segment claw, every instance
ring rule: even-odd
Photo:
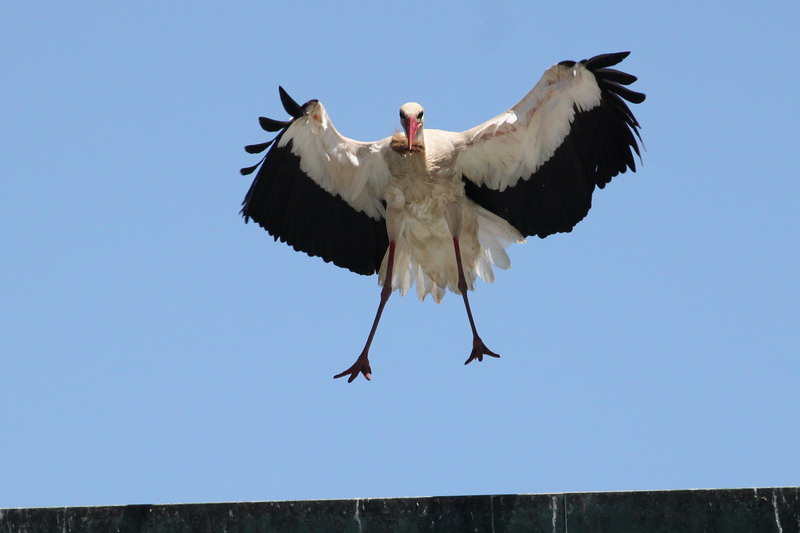
[[[348,375],[350,376],[347,381],[350,383],[356,379],[359,374],[363,374],[365,378],[369,381],[371,380],[371,369],[367,355],[363,352],[353,365],[346,370],[334,376],[334,380]]]
[[[473,341],[473,348],[469,358],[465,361],[465,365],[476,359],[480,362],[484,361],[483,360],[483,356],[485,355],[497,358],[501,357],[500,355],[488,349],[483,342],[478,336],[474,336]]]

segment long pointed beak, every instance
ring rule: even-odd
[[[419,124],[414,116],[409,116],[407,122],[407,128],[406,133],[408,141],[408,150],[411,151],[413,144],[415,138],[419,127]]]

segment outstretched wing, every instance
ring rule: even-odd
[[[243,202],[241,213],[246,221],[253,220],[273,236],[301,251],[357,273],[367,275],[377,272],[388,244],[384,218],[383,189],[390,175],[381,155],[382,148],[388,144],[388,139],[371,143],[358,142],[343,136],[334,128],[322,104],[314,99],[300,106],[280,87],[281,99],[286,110],[293,118],[285,122],[262,117],[259,122],[264,130],[280,132],[273,141],[244,147],[251,154],[270,149],[258,164],[241,170],[243,174],[249,174],[260,168]]]
[[[630,52],[598,55],[582,62],[564,61],[548,69],[532,90],[514,107],[481,125],[456,135],[456,144],[461,150],[457,163],[464,180],[466,195],[475,202],[505,219],[525,235],[537,235],[542,238],[557,232],[569,232],[589,211],[595,186],[602,188],[616,175],[636,168],[633,153],[640,154],[637,142],[639,124],[625,102],[642,103],[646,96],[625,87],[637,80],[632,75],[609,68],[623,60]]]

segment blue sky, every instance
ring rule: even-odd
[[[800,310],[797,146],[800,3],[698,3],[410,2],[394,3],[17,3],[0,9],[0,251],[0,507],[772,486],[800,484]],[[635,109],[647,150],[639,173],[620,176],[594,197],[594,209],[574,231],[510,248],[513,267],[470,295],[480,333],[502,359],[464,366],[472,338],[460,299],[450,293],[441,305],[392,296],[372,348],[373,382],[332,380],[332,375],[348,367],[362,348],[380,293],[375,281],[292,251],[237,214],[250,181],[237,170],[257,161],[241,147],[268,139],[256,117],[283,118],[276,87],[281,83],[299,102],[318,97],[341,133],[360,140],[382,139],[398,128],[398,105],[413,99],[425,105],[427,127],[462,131],[517,103],[551,63],[622,50],[633,51],[623,65],[649,99]]]

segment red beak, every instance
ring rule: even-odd
[[[408,150],[411,151],[413,143],[417,133],[419,126],[419,124],[414,116],[409,116],[407,120],[407,128],[406,133],[408,141]]]

